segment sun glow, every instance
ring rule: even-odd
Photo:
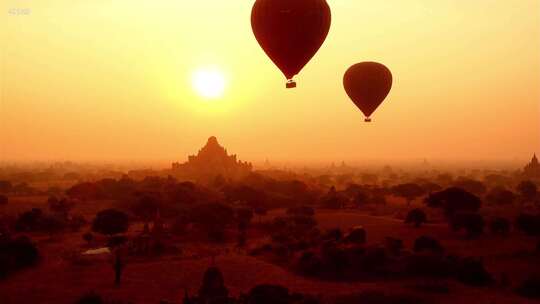
[[[202,97],[208,99],[215,99],[223,96],[225,90],[226,82],[224,75],[220,70],[213,68],[201,68],[194,72],[192,79],[192,84],[195,91]]]

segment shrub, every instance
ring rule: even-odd
[[[297,262],[297,267],[300,273],[310,276],[318,276],[321,270],[322,266],[322,262],[321,258],[311,251],[304,251],[300,256]]]
[[[248,299],[247,303],[254,304],[289,304],[289,290],[283,286],[275,285],[262,285],[258,285],[251,289],[248,295]]]
[[[39,251],[29,238],[22,236],[14,239],[8,237],[0,238],[0,278],[4,277],[13,272],[28,267],[36,265],[39,259]]]
[[[27,211],[19,215],[14,225],[15,230],[21,232],[42,232],[53,233],[61,231],[66,228],[66,223],[63,218],[52,216],[44,215],[41,209],[34,208],[30,211]]]
[[[461,282],[467,285],[476,286],[485,286],[491,284],[493,280],[492,276],[486,271],[482,262],[483,261],[473,258],[464,258],[459,264],[457,271],[457,279]]]
[[[218,203],[212,203],[208,204],[203,204],[195,206],[191,211],[190,218],[199,227],[207,233],[209,239],[216,242],[223,241],[225,236],[224,234],[226,226],[232,223],[234,219],[234,211],[229,206]]]
[[[531,236],[536,236],[540,235],[540,215],[534,215],[521,213],[516,219],[515,224],[518,229]]]
[[[328,230],[323,234],[322,239],[328,241],[338,241],[342,239],[343,237],[343,232],[338,228],[334,228]]]
[[[94,240],[94,236],[91,232],[87,232],[82,235],[83,240],[84,240],[89,243],[90,243]]]
[[[515,200],[516,196],[513,192],[506,189],[504,187],[498,186],[489,191],[489,192],[486,196],[486,200],[490,203],[494,205],[508,205],[512,204]]]
[[[101,304],[105,303],[102,297],[98,294],[94,292],[89,292],[81,297],[79,300],[77,300],[76,304]]]
[[[121,235],[116,235],[108,238],[107,243],[107,247],[114,248],[122,245],[126,243],[128,239],[125,236]]]
[[[458,231],[464,229],[467,231],[468,237],[473,238],[478,236],[483,233],[485,223],[482,216],[480,214],[471,212],[458,212],[451,217],[450,222],[451,226],[454,231]]]
[[[520,284],[516,290],[516,292],[520,295],[524,297],[535,299],[540,299],[540,276],[536,275],[534,275],[529,277]]]
[[[415,252],[419,252],[426,251],[434,253],[442,253],[444,250],[442,246],[440,244],[438,240],[429,236],[421,236],[415,240],[414,245],[414,250]]]
[[[347,234],[344,239],[345,242],[349,243],[360,244],[364,244],[366,241],[367,235],[366,231],[363,227],[359,226],[352,228]]]
[[[422,224],[427,222],[427,217],[424,211],[418,208],[417,208],[408,212],[405,221],[406,224],[410,224],[413,223],[415,227],[419,228]]]
[[[499,217],[494,219],[490,222],[490,229],[493,234],[500,235],[506,235],[509,233],[510,229],[510,221],[504,218]]]

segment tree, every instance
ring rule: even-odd
[[[157,198],[149,194],[144,194],[136,199],[136,201],[131,207],[132,212],[138,217],[142,219],[146,222],[151,221],[156,215],[157,211],[159,207],[159,203]]]
[[[33,242],[27,237],[22,236],[14,239],[7,237],[0,237],[0,279],[15,271],[35,265],[39,260],[39,251]]]
[[[343,208],[345,202],[344,201],[343,197],[337,192],[335,187],[333,185],[328,192],[327,194],[322,197],[322,205],[324,208],[335,209],[339,209]]]
[[[501,186],[497,186],[490,190],[486,196],[486,201],[494,205],[508,205],[512,204],[515,200],[516,197],[514,193]]]
[[[59,199],[54,196],[49,196],[48,201],[49,209],[54,213],[59,215],[62,217],[67,219],[70,210],[74,207],[74,203],[65,198]]]
[[[415,240],[414,245],[414,251],[417,252],[427,251],[437,253],[442,253],[444,250],[437,239],[434,238],[429,236],[421,236]]]
[[[481,200],[475,195],[467,191],[460,188],[452,187],[439,192],[432,193],[426,198],[425,203],[430,207],[435,208],[439,208],[443,209],[447,218],[451,218],[454,213],[459,212],[475,212],[479,210],[481,205]]]
[[[516,228],[531,236],[539,236],[540,234],[540,215],[536,215],[521,213],[517,218],[515,222]]]
[[[413,223],[417,228],[421,226],[422,224],[427,222],[427,217],[425,213],[422,209],[416,208],[408,212],[405,222],[406,224],[410,224]]]
[[[12,191],[13,187],[12,183],[8,181],[2,180],[0,180],[0,193],[7,193]]]
[[[517,190],[525,201],[530,201],[534,200],[538,192],[536,184],[531,181],[523,181],[517,185]]]
[[[486,191],[487,189],[485,185],[481,182],[476,180],[466,178],[462,178],[458,180],[454,183],[455,188],[456,187],[461,188],[476,195],[483,195]]]
[[[458,263],[457,272],[457,279],[461,282],[467,285],[474,286],[484,286],[488,285],[493,282],[493,278],[486,270],[484,266],[482,261],[474,258],[466,258]]]
[[[8,200],[9,201],[7,196],[0,194],[0,205],[4,205],[8,204]]]
[[[454,231],[458,231],[464,229],[467,231],[468,237],[473,238],[478,236],[483,233],[484,228],[485,224],[483,217],[479,214],[474,212],[456,212],[450,220],[450,225]]]
[[[392,193],[397,196],[402,197],[407,200],[407,205],[409,206],[413,200],[422,195],[425,193],[423,188],[417,184],[413,183],[408,183],[404,184],[400,184],[395,186],[391,188]]]
[[[106,235],[112,236],[112,235],[126,232],[129,226],[129,219],[127,214],[121,211],[114,209],[107,209],[99,212],[94,219],[92,225],[92,231]]]
[[[424,190],[424,192],[430,194],[437,191],[441,191],[442,189],[442,188],[439,184],[431,182],[425,182],[421,184],[421,186]]]
[[[194,207],[191,211],[191,215],[190,217],[192,221],[208,234],[209,239],[216,241],[222,241],[224,238],[224,230],[226,226],[232,223],[234,219],[234,211],[229,206],[218,203],[209,203],[207,204],[201,204]]]

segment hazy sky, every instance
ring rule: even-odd
[[[198,149],[212,135],[242,159],[255,161],[267,158],[271,160],[360,160],[368,158],[527,158],[535,151],[540,153],[540,0],[487,0],[467,1],[445,0],[327,0],[332,9],[333,21],[329,36],[318,54],[297,78],[298,89],[285,91],[283,76],[259,47],[252,33],[250,24],[251,0],[136,0],[2,0],[0,4],[0,87],[0,157],[6,160],[71,160],[140,159],[183,160]],[[360,61],[378,61],[388,66],[394,74],[394,87],[387,100],[373,116],[374,123],[364,124],[362,115],[349,100],[342,87],[342,75],[349,66]],[[194,93],[191,80],[194,71],[211,66],[226,74],[227,85],[224,97],[211,102]]]

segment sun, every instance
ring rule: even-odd
[[[219,69],[213,68],[200,68],[194,72],[192,78],[192,84],[195,91],[202,97],[208,99],[215,99],[223,96],[225,90],[226,84],[225,76]]]

